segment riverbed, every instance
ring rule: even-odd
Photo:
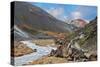
[[[29,64],[27,63],[41,58],[46,55],[48,55],[51,51],[52,49],[56,50],[56,48],[54,47],[48,46],[50,45],[46,46],[41,46],[37,45],[31,41],[20,41],[22,42],[28,46],[28,47],[33,49],[37,49],[37,52],[33,52],[33,53],[25,55],[19,57],[15,57],[14,59],[15,61],[14,62],[16,66],[24,65],[25,64]]]

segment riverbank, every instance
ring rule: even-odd
[[[21,42],[14,42],[14,48],[12,48],[12,55],[11,53],[12,57],[18,57],[29,54],[35,52],[34,50],[26,46],[27,45]]]

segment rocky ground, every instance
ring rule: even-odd
[[[67,58],[56,57],[52,56],[46,56],[42,57],[42,58],[35,61],[29,62],[29,65],[32,64],[30,65],[35,64],[53,64],[60,63],[64,63],[69,62],[65,59]]]
[[[92,54],[87,57],[86,54],[85,54],[81,51],[79,51],[75,49],[72,50],[74,50],[71,54],[67,55],[67,57],[61,54],[59,54],[60,52],[59,50],[56,55],[54,54],[52,55],[50,54],[39,59],[35,61],[30,62],[28,63],[29,65],[38,64],[50,64],[63,63],[76,62],[83,62],[92,61],[96,61],[97,59],[97,55],[96,54]]]

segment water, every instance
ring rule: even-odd
[[[53,49],[55,50],[56,48],[48,46],[46,47],[36,45],[30,41],[20,41],[24,43],[29,47],[33,49],[37,49],[37,52],[34,52],[30,54],[19,57],[15,57],[14,59],[15,61],[15,65],[18,66],[25,64],[27,64],[27,63],[41,58],[42,56],[47,55],[51,52],[52,48]]]

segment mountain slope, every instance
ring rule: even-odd
[[[58,20],[51,15],[46,12],[40,8],[33,5],[29,3],[23,2],[15,2],[15,14],[14,21],[15,25],[16,25],[20,28],[24,30],[27,28],[28,30],[32,29],[30,30],[44,30],[48,31],[49,29],[49,31],[58,32],[67,32],[71,30],[70,25],[67,24],[59,20]]]
[[[85,35],[85,37],[80,40],[80,44],[83,48],[88,50],[91,51],[96,51],[97,49],[97,16],[94,20],[90,21],[90,23],[86,25],[84,29],[82,30]]]
[[[93,55],[96,61],[97,57],[96,58],[97,55],[97,18],[93,19],[95,20],[89,21],[91,22],[84,27],[84,28],[79,30],[77,34],[76,32],[72,34],[74,34],[77,35],[72,38],[71,39],[68,43],[68,37],[63,40],[64,43],[61,44],[60,42],[60,46],[56,49],[58,50],[52,50],[50,54],[50,56],[65,57],[71,56],[69,57],[74,58],[72,57],[77,58],[78,58],[81,62],[85,57],[89,58],[90,55]],[[88,58],[87,60],[89,60]],[[84,58],[83,57],[84,55]],[[80,57],[82,58],[79,58]]]

